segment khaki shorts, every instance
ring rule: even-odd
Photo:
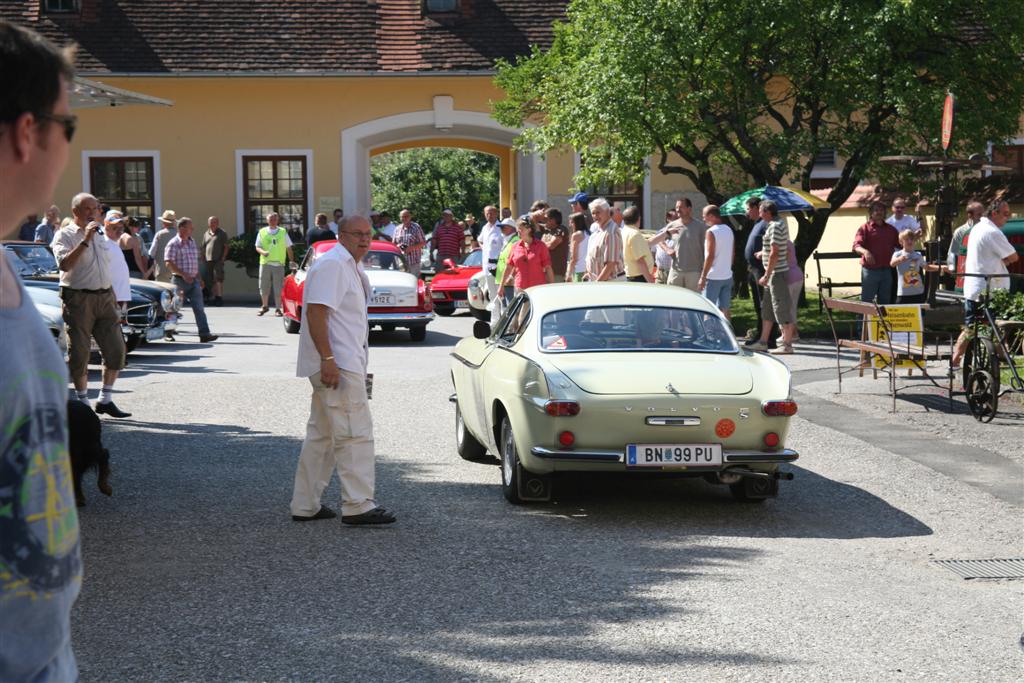
[[[787,272],[774,272],[764,289],[764,294],[761,301],[762,320],[783,324],[787,324],[795,322],[792,315],[794,309],[791,298],[789,287],[786,281]]]
[[[207,281],[207,285],[211,284],[213,281],[220,282],[224,282],[225,277],[224,272],[224,260],[218,261],[205,261],[205,278]]]
[[[668,277],[667,284],[683,287],[699,293],[698,284],[700,276],[700,271],[679,271],[671,268]]]
[[[102,354],[104,368],[121,371],[125,366],[125,346],[120,324],[120,313],[112,290],[98,293],[61,288],[60,293],[63,303],[63,314],[68,336],[69,369],[72,379],[87,373],[90,350],[90,338],[94,338]]]

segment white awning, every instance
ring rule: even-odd
[[[72,109],[78,109],[121,106],[135,104],[173,106],[172,101],[154,97],[108,85],[76,76],[70,95],[70,105]]]

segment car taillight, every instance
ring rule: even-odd
[[[797,406],[796,401],[788,400],[782,401],[767,401],[762,404],[762,412],[767,416],[780,416],[789,417],[797,414]]]
[[[779,435],[773,432],[769,432],[764,435],[763,440],[765,446],[769,448],[776,448],[779,444]]]
[[[558,439],[560,445],[565,448],[569,448],[573,446],[575,441],[575,437],[573,433],[569,431],[564,431],[559,434]]]
[[[545,410],[548,415],[553,416],[574,416],[580,413],[580,406],[578,402],[574,401],[549,401],[545,403]]]
[[[429,288],[421,279],[418,286],[418,306],[427,311],[432,310],[432,303]]]

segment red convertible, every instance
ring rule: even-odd
[[[362,262],[372,289],[368,317],[370,327],[378,326],[385,331],[392,331],[397,328],[408,328],[412,341],[421,341],[425,340],[427,324],[434,318],[429,286],[409,272],[402,252],[391,243],[384,241],[374,241]],[[338,246],[336,241],[322,241],[316,243],[308,250],[300,267],[285,278],[281,294],[284,313],[284,326],[288,333],[298,333],[301,325],[303,285],[308,268],[316,257]]]
[[[439,315],[450,316],[458,309],[469,309],[467,297],[467,288],[470,280],[473,276],[481,271],[482,261],[482,251],[478,249],[466,255],[460,264],[456,264],[450,259],[446,259],[443,266],[432,279],[430,286],[434,309]]]

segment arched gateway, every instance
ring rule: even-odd
[[[546,197],[547,191],[547,171],[545,159],[537,155],[524,155],[512,149],[513,140],[520,131],[500,125],[487,113],[452,109],[450,96],[435,96],[434,109],[398,114],[367,121],[344,129],[341,133],[341,153],[342,203],[348,213],[367,213],[372,206],[370,174],[370,158],[379,151],[393,151],[407,147],[423,146],[464,147],[472,149],[497,148],[501,162],[501,205],[512,207],[514,214],[523,211],[534,199]]]

